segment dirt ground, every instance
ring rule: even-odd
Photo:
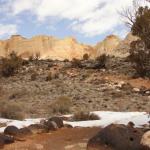
[[[27,138],[27,140],[23,142],[15,142],[15,143],[10,145],[6,145],[4,149],[2,150],[86,150],[87,142],[88,140],[100,131],[100,128],[72,128],[68,129],[63,129],[47,134],[43,134],[31,136],[32,137]]]

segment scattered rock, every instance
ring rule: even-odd
[[[49,119],[48,118],[48,122],[54,121],[57,125],[59,129],[60,128],[64,127],[63,120],[59,117],[53,117]]]
[[[32,133],[30,129],[26,127],[25,128],[21,128],[20,131],[19,129],[20,135],[25,136],[33,135],[32,134]]]
[[[3,134],[0,134],[0,148],[3,148],[5,144],[15,143],[14,142],[14,138],[12,136],[8,136]]]
[[[5,128],[4,133],[4,134],[9,135],[15,136],[19,134],[20,132],[18,128],[14,126],[9,126]]]
[[[45,124],[48,128],[48,130],[55,131],[59,128],[58,127],[56,123],[56,122],[48,120]]]
[[[132,128],[136,125],[132,122],[129,122],[128,125],[128,127],[132,127]]]
[[[47,133],[49,131],[47,127],[47,126],[39,124],[33,124],[31,125],[27,128],[31,130],[30,131],[34,134]]]
[[[133,88],[133,91],[136,92],[140,92],[140,89],[137,88]]]
[[[64,127],[67,128],[73,128],[73,126],[68,124],[64,124]]]
[[[129,91],[132,91],[133,88],[131,84],[127,83],[125,84],[123,84],[121,88],[121,89]]]

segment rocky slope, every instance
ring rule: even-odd
[[[101,42],[97,43],[96,46],[91,46],[79,43],[74,38],[70,37],[63,39],[58,39],[54,37],[50,36],[44,36],[44,35],[32,37],[30,40],[19,35],[15,35],[11,36],[11,38],[6,40],[0,41],[0,56],[4,57],[6,56],[13,51],[14,51],[19,55],[24,58],[28,58],[31,56],[40,55],[40,58],[45,59],[49,58],[51,59],[55,59],[62,60],[67,59],[71,60],[75,58],[81,59],[86,52],[92,58],[94,58],[104,53],[108,55],[120,57],[124,57],[128,56],[129,46],[132,41],[138,39],[130,34],[128,34],[126,38],[122,40],[118,37],[114,35],[111,35],[107,37]]]

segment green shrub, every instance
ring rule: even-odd
[[[146,48],[144,42],[140,40],[138,40],[133,42],[132,42],[130,46],[131,47],[130,52],[129,60],[132,62],[133,66],[136,71],[137,75],[143,77],[145,76],[150,77],[150,50]]]
[[[150,8],[146,6],[147,7],[139,7],[139,8],[136,13],[135,20],[133,20],[133,24],[131,28],[133,35],[138,36],[140,39],[131,43],[130,48],[130,55],[129,57],[131,62],[132,62],[138,76],[144,77],[145,76],[150,77]]]
[[[81,112],[83,111],[79,112],[73,115],[73,121],[80,121],[93,120],[100,120],[100,117],[93,113],[87,112]]]

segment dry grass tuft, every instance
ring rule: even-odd
[[[50,105],[51,108],[50,109],[51,113],[58,114],[65,114],[70,112],[70,108],[72,104],[71,101],[72,100],[68,97],[66,96],[62,96],[58,98],[54,103]]]
[[[9,103],[5,101],[0,101],[0,117],[10,119],[19,120],[23,120],[24,118],[24,114],[22,109],[22,105],[20,103],[16,103],[12,102],[14,103]]]
[[[74,120],[72,121],[81,121],[94,120],[100,120],[100,117],[93,113],[87,112],[81,112],[83,111],[79,112],[75,114],[74,114],[72,119]]]

